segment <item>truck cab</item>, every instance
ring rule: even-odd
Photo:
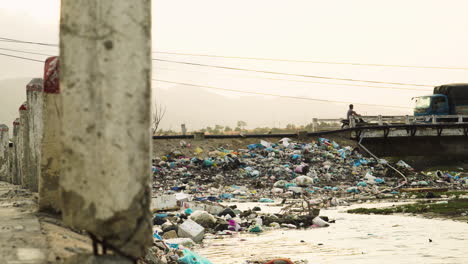
[[[434,94],[432,95],[422,96],[413,98],[415,102],[414,112],[414,116],[442,115],[450,115],[450,109],[448,99],[446,95],[440,94]]]

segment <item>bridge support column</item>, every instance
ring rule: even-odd
[[[44,76],[44,87],[42,113],[44,129],[42,131],[40,146],[41,157],[40,164],[39,187],[39,210],[44,211],[52,211],[56,212],[60,211],[60,206],[59,183],[61,171],[60,161],[61,159],[61,144],[60,140],[62,108],[59,85],[59,73],[58,71],[59,61],[58,57],[50,57],[45,61]]]
[[[0,180],[4,181],[8,181],[9,175],[9,127],[3,124],[0,124]]]
[[[87,231],[104,242],[118,254],[134,260],[145,255],[147,248],[153,244],[150,205],[150,157],[151,53],[151,0],[118,1],[110,0],[62,0],[61,6],[60,55],[60,83],[63,114],[62,123],[63,167],[60,182],[62,214],[65,223],[73,227]]]

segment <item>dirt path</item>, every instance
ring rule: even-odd
[[[86,236],[70,229],[64,226],[58,216],[50,215],[41,213],[37,213],[37,194],[32,193],[17,186],[4,182],[0,182],[0,264],[32,264],[55,263],[63,263],[66,258],[78,253],[90,253],[92,249],[90,239]]]

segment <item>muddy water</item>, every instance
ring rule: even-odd
[[[324,263],[343,264],[357,263],[361,264],[410,263],[418,263],[433,264],[437,263],[452,264],[468,264],[468,224],[449,220],[426,219],[418,217],[395,215],[359,215],[343,213],[343,210],[364,206],[358,205],[353,207],[339,208],[332,210],[322,210],[320,215],[326,215],[337,220],[336,223],[327,228],[300,230],[275,230],[267,231],[259,235],[249,234],[241,234],[223,239],[205,238],[205,247],[196,251],[211,260],[215,264],[240,264],[246,260],[258,257],[287,257],[293,260],[307,260],[309,264]],[[279,208],[269,207],[263,207],[267,211],[274,212]],[[256,204],[241,204],[240,209],[254,206]],[[365,207],[376,207],[375,203]]]

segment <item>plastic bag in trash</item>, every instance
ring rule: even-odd
[[[412,167],[402,160],[399,161],[395,164],[400,167],[406,168],[407,169],[411,169]]]
[[[188,249],[184,249],[183,252],[183,254],[184,256],[178,260],[180,263],[187,264],[213,264],[208,259],[204,258],[193,252]]]

